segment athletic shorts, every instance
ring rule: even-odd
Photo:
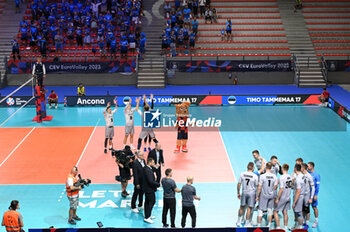
[[[241,206],[247,206],[253,208],[255,206],[256,194],[254,193],[252,194],[242,194],[241,199]]]
[[[70,209],[76,210],[79,204],[79,194],[72,196],[67,196],[70,203]]]
[[[188,138],[188,132],[186,132],[183,130],[178,130],[177,137],[178,140],[187,140]]]
[[[290,199],[288,200],[279,201],[277,205],[276,204],[274,210],[278,212],[281,212],[285,210],[290,210],[291,205],[290,203]]]
[[[259,209],[264,211],[268,209],[272,209],[274,206],[274,198],[266,198],[263,196],[261,196],[259,200]]]
[[[127,135],[134,134],[134,126],[125,126],[125,135]]]
[[[114,126],[110,127],[106,127],[105,130],[105,138],[112,139],[113,139],[114,135]]]
[[[144,139],[145,137],[150,136],[151,138],[155,138],[155,134],[152,128],[142,128],[142,130],[139,137],[140,139]]]
[[[305,206],[309,206],[311,204],[308,202],[311,196],[311,193],[307,194],[307,195],[308,196],[304,195],[304,199],[303,203]]]
[[[304,199],[299,197],[298,201],[297,201],[294,209],[292,210],[296,213],[302,212],[303,207],[303,203]]]

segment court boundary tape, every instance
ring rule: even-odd
[[[33,127],[27,134],[17,145],[10,153],[0,165],[0,167],[8,160],[17,149],[26,139],[34,130],[36,127]]]
[[[226,157],[228,160],[229,164],[231,168],[232,173],[234,178],[234,183],[238,182],[237,181],[237,180],[232,164],[226,148],[224,141],[221,134],[221,133],[220,129],[219,132],[220,138],[224,147],[225,153],[226,153]]]
[[[79,164],[89,144],[92,138],[93,134],[94,134],[97,127],[100,121],[100,118],[99,118],[95,126],[94,127],[94,128],[84,148],[80,156],[78,162],[77,160],[77,164],[75,166],[77,167]]]

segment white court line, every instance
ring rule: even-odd
[[[234,170],[233,169],[232,164],[228,155],[228,153],[224,142],[221,134],[220,129],[219,131],[220,137],[224,147],[227,159],[228,159],[229,163],[230,166],[233,174],[234,180],[234,182],[238,182],[237,181]]]
[[[32,129],[21,141],[11,152],[0,165],[0,167],[4,164],[17,149],[26,139],[34,130],[36,127],[33,127]]]
[[[100,118],[99,118],[89,138],[89,139],[86,144],[84,150],[83,150],[77,163],[76,166],[78,166],[85,152],[92,137],[95,131],[100,120]]]

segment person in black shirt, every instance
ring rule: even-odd
[[[41,58],[39,57],[33,67],[32,74],[33,78],[35,77],[37,81],[37,85],[41,87],[43,86],[43,80],[46,76],[46,72],[45,65],[41,62]]]
[[[144,168],[143,177],[142,190],[144,191],[145,195],[145,201],[144,210],[145,216],[144,221],[151,224],[155,222],[151,219],[155,218],[150,216],[154,205],[156,201],[155,197],[155,193],[160,185],[155,179],[153,169],[155,165],[154,159],[150,158],[147,159],[147,164]]]
[[[170,215],[171,227],[175,229],[175,226],[176,204],[175,192],[181,192],[181,190],[177,188],[175,181],[171,178],[172,176],[172,169],[169,168],[165,170],[165,173],[166,177],[162,179],[161,183],[163,187],[163,206],[162,219],[163,227],[168,227],[167,220],[167,214],[170,209]]]
[[[155,168],[154,170],[156,174],[156,180],[159,184],[160,183],[161,177],[161,166],[164,166],[164,162],[163,151],[161,148],[161,146],[158,142],[157,144],[156,142],[155,149],[151,150],[148,155],[148,158],[153,158],[155,162]]]
[[[143,157],[143,153],[139,152],[141,153],[138,153],[137,158],[133,163],[133,167],[132,168],[133,172],[133,176],[134,192],[132,197],[131,206],[131,210],[136,213],[140,213],[139,212],[142,208],[143,201],[143,197],[144,193],[142,189],[143,173],[143,169],[145,166],[145,161]],[[139,201],[138,208],[136,208],[136,203],[138,197]]]
[[[16,39],[15,38],[12,42],[12,50],[13,60],[16,60],[16,53],[18,58],[20,61],[21,59],[19,49],[19,45]]]

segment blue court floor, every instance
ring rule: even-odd
[[[347,170],[350,165],[350,157],[348,153],[350,149],[350,133],[348,124],[329,108],[323,108],[316,106],[253,106],[201,107],[191,106],[190,110],[191,114],[198,117],[211,115],[223,121],[220,133],[237,180],[240,173],[246,170],[247,163],[253,160],[251,153],[253,149],[258,149],[263,157],[268,160],[272,155],[276,155],[282,164],[287,163],[293,168],[296,158],[301,157],[307,162],[312,161],[316,164],[315,169],[321,176],[321,184],[319,196],[320,228],[308,230],[321,232],[336,231],[343,231],[347,224],[348,205],[345,203],[348,196],[349,189],[346,178],[348,174]],[[162,197],[161,188],[157,193],[157,203],[153,211],[156,218],[156,223],[152,225],[144,224],[142,215],[132,213],[129,208],[131,198],[121,199],[119,184],[92,184],[83,191],[78,214],[83,220],[77,223],[77,227],[96,227],[96,222],[101,221],[107,227],[161,227]],[[24,217],[25,231],[29,228],[50,227],[69,227],[67,223],[68,202],[64,192],[64,185],[14,185],[0,185],[0,208],[2,212],[6,210],[11,200],[18,199],[22,205],[20,211]],[[203,199],[197,205],[198,227],[228,227],[235,226],[239,204],[237,197],[236,188],[237,183],[222,183],[218,180],[212,183],[194,183],[198,195]],[[39,125],[31,121],[36,110],[32,107],[24,107],[2,127],[57,127],[104,126],[102,107],[78,107],[66,108],[59,104],[58,110],[48,110],[48,114],[53,115],[54,119],[50,122],[45,122]],[[13,113],[13,108],[0,108],[0,123]],[[116,125],[123,126],[124,117],[121,106],[115,117]],[[176,223],[180,226],[181,210],[178,204]],[[174,112],[173,107],[160,107],[161,112]],[[289,225],[293,224],[292,211],[290,211]],[[315,218],[312,213],[310,222],[311,226]],[[135,122],[140,126],[140,121],[138,117]],[[129,185],[128,189],[132,192],[133,186]],[[180,188],[185,183],[177,183]],[[216,154],[202,154],[212,156]],[[253,218],[256,220],[257,212]],[[182,199],[178,194],[177,199]]]

